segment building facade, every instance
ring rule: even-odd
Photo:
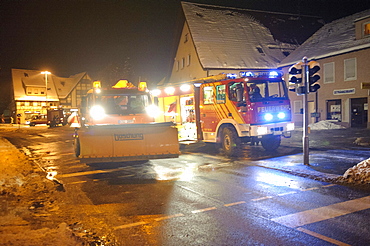
[[[17,121],[13,122],[23,124],[35,115],[46,114],[48,109],[53,108],[63,108],[67,113],[72,110],[78,110],[81,104],[81,99],[92,86],[92,81],[87,73],[82,73],[71,76],[68,78],[59,77],[55,75],[36,70],[16,69],[12,69],[12,83],[13,91],[11,109],[13,113],[12,117]]]
[[[324,26],[285,59],[281,62],[280,66],[286,75],[285,79],[289,81],[288,70],[290,66],[306,57],[310,60],[315,60],[320,63],[320,78],[319,83],[321,87],[317,92],[308,94],[309,105],[308,110],[310,117],[310,124],[322,120],[329,120],[347,127],[365,127],[370,128],[370,117],[368,108],[370,83],[370,9],[362,12],[337,20]],[[294,120],[296,124],[301,125],[303,120],[302,109],[302,96],[298,96],[293,92],[290,93],[294,115]]]

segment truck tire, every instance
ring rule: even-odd
[[[75,137],[74,140],[74,146],[75,156],[78,157],[79,157],[80,153],[80,142],[78,137]]]
[[[281,136],[279,135],[267,135],[262,137],[261,143],[263,147],[266,151],[273,151],[277,149],[280,145],[281,141]]]
[[[237,156],[239,155],[241,147],[241,141],[236,132],[235,128],[231,127],[226,127],[222,129],[221,142],[223,152],[228,156],[232,157]]]

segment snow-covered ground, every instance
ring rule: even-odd
[[[316,123],[310,124],[309,127],[312,130],[318,130],[335,129],[344,129],[346,128],[342,126],[334,123],[330,121],[324,120],[325,121],[320,121]]]
[[[46,179],[44,173],[28,159],[25,155],[20,152],[5,139],[0,137],[0,175],[0,245],[53,245],[57,246],[74,245],[84,245],[83,243],[68,226],[65,222],[58,222],[54,223],[49,221],[58,213],[59,208],[53,196],[53,191],[55,191],[55,184],[51,181]]]

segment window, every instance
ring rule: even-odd
[[[214,102],[213,92],[213,88],[210,86],[206,87],[204,87],[203,90],[203,103],[206,104],[213,104]]]
[[[336,120],[340,121],[342,120],[341,105],[341,100],[339,99],[335,100],[329,100],[326,102],[327,106],[327,120]]]
[[[191,59],[191,55],[189,54],[187,58],[187,66],[190,66]]]
[[[185,66],[185,59],[183,56],[181,63],[181,68],[182,70]]]
[[[184,37],[184,43],[188,42],[188,39],[189,33],[186,33]]]
[[[226,86],[224,85],[220,85],[216,86],[216,102],[219,104],[225,103],[226,101],[226,89],[225,91]]]
[[[364,29],[363,35],[364,33],[364,37],[365,37],[370,35],[370,23],[366,23],[364,24],[364,28],[363,31]]]
[[[175,61],[175,70],[178,71],[179,71],[179,61]]]
[[[335,77],[334,62],[330,62],[332,63],[325,63],[323,68],[324,76],[324,83],[334,83],[335,81]]]
[[[357,79],[356,68],[356,58],[352,58],[350,59],[345,59],[344,62],[344,80],[347,81],[355,80]]]

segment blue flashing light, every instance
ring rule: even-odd
[[[276,71],[270,71],[269,74],[269,78],[276,78],[280,76],[280,74]]]
[[[254,73],[250,71],[246,71],[248,72],[240,72],[240,77],[254,77]]]
[[[264,115],[264,119],[267,121],[271,121],[273,119],[273,115],[271,113],[267,113]]]
[[[233,73],[229,73],[225,76],[229,79],[236,79],[237,78],[237,74]]]
[[[287,115],[283,112],[279,112],[277,115],[278,118],[280,119],[284,119],[286,116]]]

